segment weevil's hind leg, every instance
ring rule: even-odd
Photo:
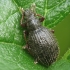
[[[40,17],[39,20],[41,22],[43,22],[45,18],[39,14],[36,14],[36,16]]]

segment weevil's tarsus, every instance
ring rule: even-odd
[[[56,31],[52,30],[50,31],[53,33]]]
[[[26,49],[26,46],[23,46],[22,49]]]
[[[38,63],[37,58],[34,62],[34,64],[37,64]]]

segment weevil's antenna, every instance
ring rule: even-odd
[[[34,13],[35,13],[36,5],[37,4],[33,3],[32,4],[30,8],[30,10]]]

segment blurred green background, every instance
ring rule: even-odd
[[[57,26],[52,29],[55,30],[55,34],[59,44],[60,49],[60,53],[59,58],[60,59],[70,47],[70,14],[66,17],[64,17],[66,18],[57,25],[55,25]]]

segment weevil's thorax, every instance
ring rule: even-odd
[[[41,25],[39,20],[31,10],[26,10],[25,13],[25,15],[27,23],[27,28],[30,32],[31,31],[38,29]]]

